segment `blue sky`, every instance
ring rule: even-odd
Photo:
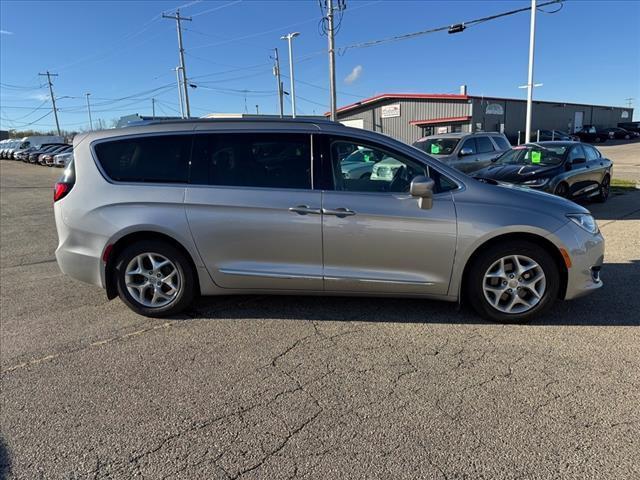
[[[157,114],[175,115],[179,107],[174,68],[178,63],[175,23],[160,16],[183,5],[181,13],[194,18],[184,24],[185,59],[190,80],[199,87],[190,91],[193,115],[215,112],[254,112],[257,103],[261,113],[277,113],[276,83],[271,71],[271,49],[279,47],[283,74],[288,74],[286,42],[279,37],[294,30],[302,33],[294,42],[296,86],[299,114],[321,114],[328,109],[326,38],[319,33],[320,10],[316,0],[282,1],[122,1],[118,2],[80,1],[0,1],[0,127],[51,129],[55,125],[52,114],[38,120],[50,110],[47,87],[38,73],[47,70],[60,74],[53,81],[63,130],[84,129],[88,124],[84,93],[91,92],[93,116],[109,122],[127,113],[151,114],[151,96],[157,98]],[[517,88],[526,82],[529,33],[529,12],[525,12],[469,28],[460,34],[437,33],[369,48],[346,49],[337,58],[338,106],[383,92],[453,93],[466,83],[470,94],[524,98],[525,91]],[[553,14],[538,13],[535,80],[545,85],[536,89],[534,98],[624,106],[628,97],[635,97],[634,105],[640,104],[640,1],[567,1],[560,12]],[[336,40],[337,47],[470,20],[529,5],[529,1],[348,1]]]

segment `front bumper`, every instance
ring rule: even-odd
[[[601,270],[604,258],[604,239],[601,233],[595,235],[590,234],[570,221],[548,238],[567,252],[571,261],[571,265],[568,269],[566,292],[564,298],[569,299],[578,298],[602,287]]]

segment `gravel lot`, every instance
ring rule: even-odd
[[[640,479],[640,228],[640,190],[614,197],[605,205],[591,205],[608,243],[603,288],[587,298],[558,304],[552,314],[531,325],[487,325],[467,310],[446,303],[410,300],[302,297],[238,297],[202,299],[185,317],[158,321],[133,315],[118,299],[108,303],[102,290],[61,276],[53,255],[57,241],[51,207],[51,183],[61,171],[2,160],[0,165],[1,389],[0,478],[244,478],[502,478]],[[628,170],[638,177],[637,155]]]

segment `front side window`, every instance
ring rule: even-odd
[[[477,149],[478,153],[489,153],[495,151],[495,149],[491,141],[488,137],[477,137],[476,139]]]
[[[229,134],[206,134],[196,135],[193,152],[194,170],[191,182],[217,186],[252,187],[294,189],[311,189],[311,159],[310,136],[305,134],[253,133],[231,133]]]
[[[570,151],[568,157],[568,161],[571,162],[575,161],[577,159],[586,159],[585,154],[581,146],[579,145],[575,145]]]
[[[95,147],[97,159],[107,176],[113,180],[127,182],[174,183],[184,183],[188,181],[189,161],[191,142],[191,135],[160,135],[156,136],[135,137],[98,143]]]
[[[470,138],[465,141],[462,146],[461,149],[466,149],[470,150],[469,154],[475,154],[477,153],[476,148],[476,142],[474,138]]]
[[[335,140],[330,143],[332,172],[335,190],[358,192],[369,192],[408,193],[411,182],[417,175],[427,175],[426,167],[418,162],[388,150],[360,143],[356,141],[340,140]],[[349,161],[350,157],[358,152],[367,156],[368,161],[355,164]]]

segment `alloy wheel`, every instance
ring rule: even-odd
[[[181,291],[184,280],[181,272],[172,261],[161,254],[146,252],[133,257],[125,269],[125,284],[128,292],[135,301],[148,308],[159,308],[164,307],[175,301]]]
[[[483,290],[485,298],[493,308],[503,313],[512,314],[518,314],[527,312],[535,307],[541,300],[546,290],[546,276],[539,264],[529,257],[521,255],[510,255],[501,258],[493,263],[485,273],[483,280]]]

